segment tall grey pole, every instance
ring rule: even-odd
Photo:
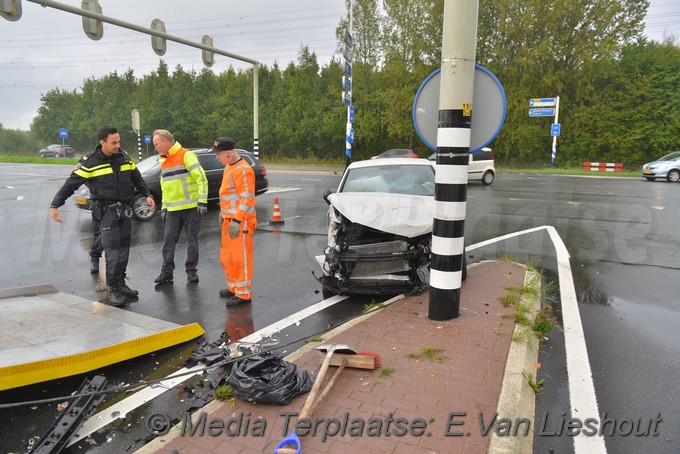
[[[551,154],[551,159],[552,165],[554,168],[556,156],[557,140],[557,135],[553,135],[553,140]],[[559,123],[558,119],[559,115],[559,96],[556,96],[556,104],[555,111],[554,124],[558,124]]]
[[[253,145],[253,152],[256,158],[260,157],[259,156],[259,126],[258,128],[259,120],[259,105],[258,101],[259,97],[259,64],[253,62],[253,105],[254,113],[253,138],[254,136]]]
[[[466,206],[471,121],[476,49],[477,21],[479,0],[445,0],[444,7],[442,54],[437,141],[437,165],[435,185],[435,213],[433,221],[429,303],[428,317],[433,320],[449,320],[459,315],[464,247],[464,226]]]

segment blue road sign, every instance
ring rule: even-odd
[[[530,108],[528,113],[530,117],[534,117],[553,116],[555,115],[555,108]]]
[[[64,128],[60,128],[59,131],[59,137],[63,139],[64,139],[68,138],[68,129]]]
[[[349,133],[350,134],[346,135],[346,141],[351,144],[354,142],[354,129],[352,128]]]
[[[529,100],[529,103],[530,107],[551,107],[556,105],[556,99],[554,98],[533,98]]]
[[[350,105],[349,110],[349,122],[352,123],[354,122],[354,106],[352,105]]]
[[[555,123],[551,125],[551,136],[560,136],[561,128],[561,124]]]
[[[144,138],[144,142],[148,144],[149,143],[151,143],[151,136],[149,135],[145,135]]]
[[[351,77],[352,75],[352,67],[350,63],[349,62],[345,62],[344,69],[345,73],[349,76]]]

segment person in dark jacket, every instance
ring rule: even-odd
[[[150,192],[139,171],[127,153],[120,149],[120,135],[115,127],[103,126],[98,131],[99,144],[91,153],[82,157],[62,187],[55,196],[50,207],[50,217],[58,223],[63,223],[58,209],[83,183],[90,189],[93,217],[98,220],[101,228],[101,239],[106,261],[106,282],[110,304],[116,306],[124,305],[125,297],[136,297],[138,292],[128,287],[125,282],[126,269],[129,256],[131,229],[132,204],[135,189],[145,197],[152,210],[155,206],[154,199],[150,196]]]

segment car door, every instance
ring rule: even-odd
[[[197,155],[199,162],[205,171],[208,182],[208,200],[218,200],[219,196],[219,191],[221,184],[224,171],[224,166],[218,161],[213,153],[206,153]]]

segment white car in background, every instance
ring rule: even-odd
[[[648,180],[653,181],[657,178],[664,178],[671,182],[676,182],[680,181],[680,151],[676,151],[662,157],[657,160],[643,165],[642,170],[642,176]]]
[[[491,185],[495,179],[495,173],[496,173],[494,156],[491,148],[486,147],[469,155],[468,176],[468,181],[480,181],[485,185]],[[428,158],[431,162],[436,162],[436,153],[432,153]]]

